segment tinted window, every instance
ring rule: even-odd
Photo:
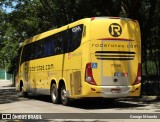
[[[44,41],[46,41],[44,44],[44,55],[47,56],[51,56],[53,53],[52,48],[54,48],[53,42],[52,42],[51,38],[47,38],[49,39]]]
[[[70,41],[71,51],[73,51],[79,47],[81,42],[82,35],[83,29],[83,25],[79,25],[79,26],[74,27],[70,29],[71,36],[70,37]]]
[[[76,49],[80,46],[82,36],[83,26],[84,25],[79,25],[74,27],[56,34],[55,34],[43,39],[32,43],[24,46],[22,56],[22,64],[25,61],[29,61],[29,60],[41,58],[49,56],[57,55],[74,51]]]
[[[62,33],[62,32],[55,35],[54,36],[54,45],[55,47],[54,46],[55,55],[62,54],[63,52],[63,40],[64,42]]]

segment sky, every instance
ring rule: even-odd
[[[2,8],[4,10],[8,13],[11,13],[14,9],[15,8],[11,8],[13,7],[3,5]],[[12,5],[15,6],[18,4],[15,2],[13,2]]]
[[[9,7],[3,7],[3,8],[7,13],[11,13],[14,9]]]

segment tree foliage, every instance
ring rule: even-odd
[[[147,75],[151,74],[151,70],[149,68],[149,62],[155,65],[153,69],[156,70],[156,74],[160,76],[160,60],[158,59],[160,55],[160,42],[159,44],[160,38],[160,10],[159,5],[160,7],[160,1],[156,0],[95,0],[97,1],[89,0],[5,0],[0,0],[0,17],[1,15],[0,22],[1,26],[0,27],[0,60],[1,64],[7,65],[9,67],[12,59],[16,55],[19,43],[32,36],[51,29],[65,25],[72,22],[86,17],[103,16],[114,16],[127,17],[138,20],[140,24],[142,37],[142,48],[144,73]],[[8,9],[12,9],[9,12]]]

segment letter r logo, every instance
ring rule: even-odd
[[[117,37],[121,35],[122,31],[122,29],[120,25],[116,23],[112,23],[109,27],[109,32],[113,37]]]

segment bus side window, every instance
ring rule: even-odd
[[[44,57],[44,41],[39,41],[36,45],[36,54],[37,54],[36,58],[40,58]]]
[[[70,37],[70,41],[71,51],[70,49],[71,52],[75,50],[80,46],[81,42],[82,35],[83,29],[83,25],[79,25],[79,26],[74,27],[70,29],[71,39]]]
[[[62,38],[60,37],[60,33],[59,33],[57,34],[56,34],[54,38],[55,40],[54,39],[55,49],[55,55],[62,54],[63,53],[62,42]]]
[[[51,49],[52,43],[51,45],[52,41],[50,36],[49,38],[45,39],[44,48],[44,57],[51,56]]]
[[[24,49],[25,51],[25,47],[24,45],[23,50],[21,59],[21,63],[19,64],[22,64],[25,60],[25,56]]]
[[[50,53],[52,56],[55,55],[55,41],[53,36],[52,35],[50,39],[51,43],[51,51],[50,49],[51,52]]]
[[[35,47],[36,47],[35,43],[32,43],[29,47],[28,52],[29,58],[30,56],[29,60],[35,59],[36,57],[36,52]]]
[[[22,56],[21,63],[24,63],[22,62],[27,61],[28,57],[29,57],[28,54],[27,49],[28,45],[25,45],[23,48]]]
[[[66,53],[70,52],[71,48],[70,43],[70,31],[68,30],[66,30],[64,34],[63,46],[64,52],[65,53]]]

